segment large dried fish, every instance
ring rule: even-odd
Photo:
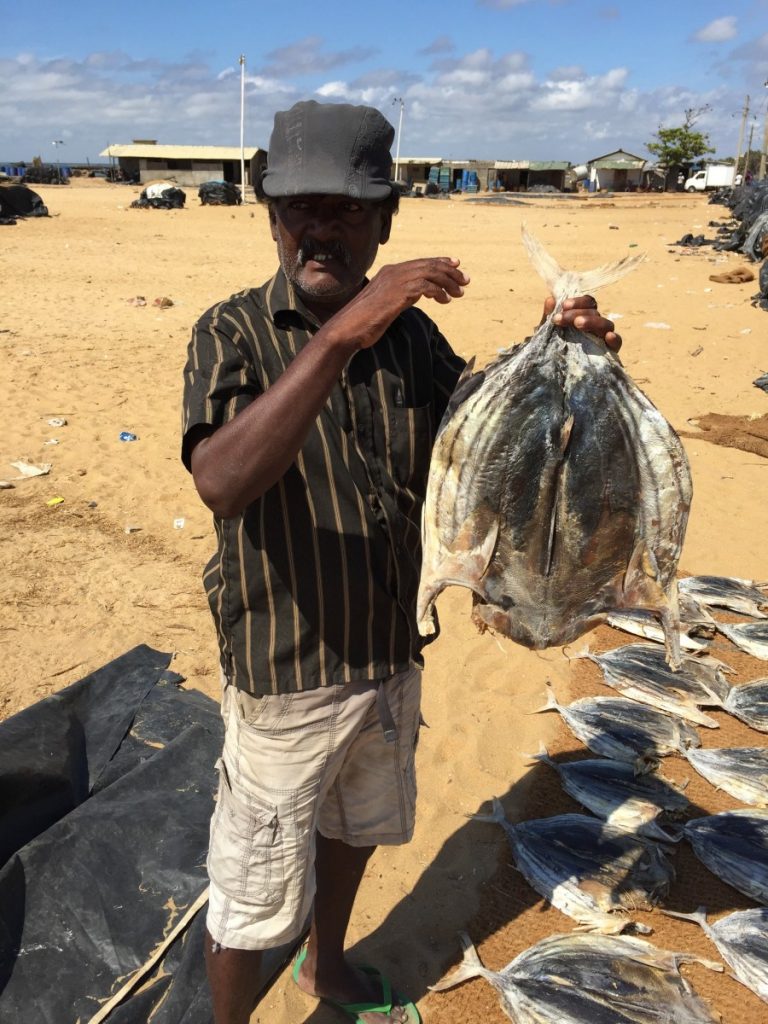
[[[534,758],[555,769],[559,774],[564,790],[582,805],[612,826],[666,841],[676,841],[674,837],[660,827],[657,820],[664,812],[681,813],[688,805],[687,799],[673,783],[655,774],[637,775],[633,766],[622,761],[603,758],[561,762],[551,759],[545,748]]]
[[[764,593],[756,581],[733,577],[711,576],[693,576],[678,580],[679,591],[694,598],[701,604],[717,607],[759,618],[768,618],[768,594]]]
[[[500,992],[502,1009],[517,1024],[685,1024],[714,1024],[718,1020],[679,972],[680,963],[697,962],[716,970],[721,968],[692,954],[665,951],[637,938],[570,934],[551,936],[524,951],[498,973],[485,968],[468,936],[462,933],[463,961],[450,976],[429,988],[434,991],[446,990],[470,978],[483,977]]]
[[[555,309],[529,340],[507,351],[478,374],[469,369],[456,388],[434,442],[423,520],[423,565],[417,604],[418,627],[423,636],[434,632],[433,602],[447,585],[465,586],[474,593],[473,619],[482,628],[489,627],[529,647],[538,648],[567,643],[605,619],[612,609],[641,607],[657,611],[665,626],[671,663],[678,660],[676,568],[684,536],[692,492],[689,464],[678,436],[601,341],[574,328],[557,326],[552,319],[567,299],[616,280],[635,267],[642,257],[630,257],[583,274],[564,271],[527,232],[523,238],[535,265],[556,298]]]
[[[513,824],[506,819],[501,803],[494,797],[492,815],[474,815],[477,820],[492,821],[501,825],[507,833],[517,868],[536,891],[561,911],[578,922],[582,930],[597,930],[607,934],[616,934],[628,928],[648,933],[651,929],[624,916],[627,910],[650,907],[667,892],[674,874],[672,866],[656,844],[609,825],[595,818],[579,814],[565,814]]]
[[[694,768],[705,778],[716,787],[726,792],[743,802],[755,806],[768,806],[768,750],[764,747],[742,747],[740,748],[714,748],[685,751],[685,756]]]
[[[666,663],[663,651],[656,646],[647,644],[630,644],[599,654],[586,653],[580,656],[589,658],[600,666],[606,683],[626,696],[711,728],[717,727],[717,722],[700,710],[700,706],[724,706],[730,686],[723,674],[723,663],[709,656],[700,657],[682,656],[680,670],[672,671]]]
[[[687,914],[665,910],[664,914],[697,923],[716,946],[720,954],[733,970],[735,978],[766,1002],[768,1002],[768,908],[756,908],[732,913],[710,925],[706,922],[706,908],[700,907],[695,913]]]
[[[743,651],[761,660],[768,660],[768,622],[729,625],[718,622],[717,629]]]
[[[606,697],[584,698],[563,706],[557,702],[552,688],[548,685],[548,699],[541,711],[556,710],[578,738],[594,753],[632,764],[636,771],[648,768],[650,762],[674,752],[684,752],[688,746],[700,746],[700,740],[696,729],[686,721],[629,699]]]
[[[687,822],[684,828],[684,835],[690,842],[698,858],[717,876],[743,893],[763,904],[768,903],[768,810],[752,809],[741,809],[699,818]]]
[[[762,732],[768,732],[768,679],[760,679],[747,684],[732,686],[724,706],[727,711],[753,728]]]

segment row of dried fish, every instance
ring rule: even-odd
[[[704,651],[718,631],[740,649],[763,660],[768,659],[768,625],[763,623],[725,624],[717,621],[707,612],[706,607],[718,608],[760,619],[768,619],[768,595],[764,592],[765,584],[736,577],[706,576],[692,576],[678,581],[680,621],[679,638],[680,648],[685,651]],[[641,609],[619,609],[607,615],[607,622],[615,628],[657,642],[664,642],[665,634],[653,612]]]
[[[709,728],[718,728],[717,721],[702,711],[701,707],[719,707],[760,731],[768,731],[768,680],[763,679],[733,687],[724,676],[732,671],[726,664],[710,655],[682,655],[680,668],[673,672],[666,663],[663,650],[656,645],[639,643],[626,645],[600,654],[584,653],[576,657],[586,657],[598,664],[602,671],[605,683],[633,700]],[[751,625],[765,631],[768,642],[768,623],[756,623]]]

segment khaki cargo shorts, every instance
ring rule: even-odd
[[[225,734],[217,802],[211,823],[208,862],[210,889],[207,925],[214,942],[226,948],[267,949],[299,937],[310,915],[315,889],[315,831],[353,846],[399,845],[410,840],[413,831],[416,788],[414,760],[420,720],[421,670],[415,667],[380,683],[349,684],[275,696],[254,697],[226,684],[222,700]],[[394,726],[395,736],[385,737],[385,728]]]

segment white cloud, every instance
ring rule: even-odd
[[[694,33],[693,38],[695,41],[708,43],[715,42],[724,42],[735,37],[737,33],[737,20],[735,16],[725,16],[712,21]]]

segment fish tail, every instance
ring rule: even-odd
[[[489,822],[500,824],[506,823],[506,816],[502,804],[495,795],[492,799],[492,810],[491,814],[475,814],[468,816],[473,820]]]
[[[542,742],[540,742],[538,753],[524,753],[520,755],[530,761],[544,763],[553,766],[555,763],[549,755],[546,745]],[[547,708],[543,708],[542,710],[547,710]]]
[[[695,912],[689,913],[677,912],[660,908],[663,914],[674,918],[693,922],[697,924],[705,930],[707,930],[706,907],[700,905]]]
[[[533,266],[546,283],[556,300],[556,308],[560,307],[565,299],[590,293],[602,286],[617,281],[635,269],[647,259],[645,252],[624,257],[620,260],[600,266],[591,270],[580,272],[564,270],[546,250],[540,241],[528,231],[524,223],[521,228],[524,243]]]
[[[572,660],[589,659],[595,661],[595,658],[590,651],[589,642],[585,640],[578,648],[574,649],[572,653],[568,652],[564,646],[563,650],[563,654],[569,661]]]
[[[551,683],[547,680],[545,684],[547,691],[547,699],[544,705],[533,710],[530,714],[536,714],[552,710],[560,710],[560,705],[557,700]]]
[[[428,987],[431,991],[441,991],[452,987],[470,978],[481,976],[487,976],[491,973],[484,967],[470,938],[465,932],[460,932],[460,938],[463,950],[463,960],[456,970],[446,978]]]

